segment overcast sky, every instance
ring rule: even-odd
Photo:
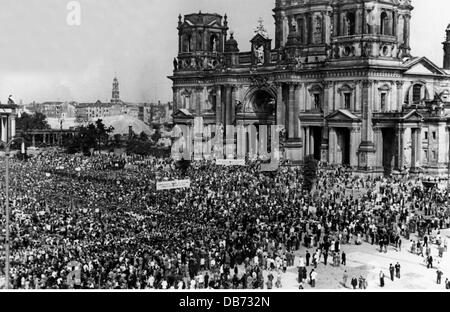
[[[25,104],[32,101],[71,100],[82,102],[109,101],[111,96],[112,80],[115,74],[119,79],[122,100],[133,102],[141,102],[159,99],[165,101],[172,100],[171,82],[166,78],[172,71],[172,61],[178,49],[177,29],[178,15],[201,12],[227,14],[229,18],[229,28],[234,31],[241,51],[250,50],[250,40],[259,17],[263,18],[272,38],[274,33],[274,23],[272,15],[275,0],[79,0],[81,7],[81,26],[68,26],[67,21],[69,0],[1,0],[0,13],[0,101],[4,104],[11,93],[18,102],[21,98]],[[412,36],[411,41],[413,55],[426,56],[438,65],[442,65],[442,42],[445,36],[445,28],[450,22],[450,0],[413,0]]]

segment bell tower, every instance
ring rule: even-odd
[[[447,70],[449,70],[450,68],[450,24],[449,24],[446,30],[446,39],[443,43],[444,49],[444,55],[443,68]]]
[[[333,14],[333,22],[332,49],[331,58],[335,60],[343,60],[363,58],[379,59],[397,61],[410,56],[410,24],[411,12],[413,8],[410,0],[391,0],[387,1],[361,0],[350,0],[346,1],[332,0]]]
[[[175,70],[190,71],[209,69],[213,69],[221,63],[225,47],[228,28],[227,16],[222,17],[221,15],[198,12],[200,13],[185,15],[184,20],[180,14],[178,23],[179,49],[177,65]]]

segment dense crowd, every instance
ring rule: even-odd
[[[401,179],[377,179],[355,177],[343,168],[320,168],[314,188],[310,193],[302,190],[302,168],[293,166],[282,166],[275,172],[260,172],[255,162],[244,166],[218,166],[206,161],[194,163],[184,171],[168,160],[102,156],[86,157],[53,153],[35,157],[25,162],[13,161],[11,165],[11,283],[15,289],[63,289],[67,288],[110,289],[248,289],[281,287],[283,271],[297,265],[296,252],[305,247],[317,250],[312,256],[313,262],[330,253],[331,262],[342,262],[339,244],[367,242],[385,248],[417,233],[420,239],[431,236],[432,231],[450,227],[446,193],[435,189],[426,191],[420,181]],[[156,182],[183,178],[191,179],[191,188],[157,192]],[[306,271],[300,263],[299,283],[305,279]],[[4,268],[4,253],[0,266]],[[439,243],[446,247],[446,240]],[[3,216],[1,227],[6,223]],[[263,271],[269,271],[265,278]]]

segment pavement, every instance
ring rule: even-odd
[[[334,267],[329,264],[325,266],[322,260],[315,271],[318,273],[315,290],[354,290],[349,288],[352,277],[360,278],[361,275],[366,278],[368,285],[367,290],[371,291],[382,290],[387,291],[410,290],[445,291],[445,279],[450,277],[450,257],[449,252],[445,252],[442,259],[438,257],[438,252],[437,245],[431,245],[431,254],[433,258],[433,269],[427,269],[424,258],[418,255],[413,254],[409,251],[410,245],[409,240],[403,239],[401,251],[397,251],[395,247],[389,246],[386,254],[379,251],[379,246],[366,243],[357,246],[353,244],[342,245],[341,249],[347,254],[346,266]],[[299,289],[299,284],[297,278],[297,267],[289,267],[287,272],[282,274],[282,285],[281,289],[286,290]],[[389,267],[391,263],[395,266],[398,261],[401,266],[401,279],[395,278],[393,282],[390,278]],[[437,277],[436,270],[438,267],[443,272],[442,281],[440,285],[436,283]],[[379,274],[382,269],[385,275],[385,284],[384,288],[380,287]],[[296,254],[296,263],[299,256],[305,257],[307,248],[303,247]],[[345,269],[348,275],[347,287],[344,287],[342,282]],[[450,239],[450,230],[443,230],[440,235],[447,237],[448,242]],[[306,289],[313,290],[307,282],[302,285]],[[308,277],[313,266],[307,267]],[[308,251],[312,254],[316,249],[311,247]],[[265,271],[264,274],[266,280],[269,272]],[[411,239],[417,240],[415,236],[411,235]]]

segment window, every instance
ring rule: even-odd
[[[425,140],[428,140],[428,131],[425,131],[424,134]]]
[[[425,162],[429,162],[429,157],[428,150],[424,150],[424,160]]]
[[[300,43],[304,44],[304,31],[305,29],[304,24],[304,20],[303,18],[299,18],[297,23],[298,25],[298,31],[300,39],[299,38],[300,42]]]
[[[422,86],[423,85],[417,84],[413,86],[413,103],[419,103],[422,99],[422,94],[421,96],[422,90]]]
[[[433,160],[437,160],[437,153],[434,149],[432,152],[433,158]]]
[[[349,93],[345,93],[344,96],[344,108],[346,109],[350,109],[351,107],[351,94]]]
[[[345,34],[348,36],[355,35],[355,14],[351,12],[348,12],[346,16],[346,20],[345,27],[346,25]]]
[[[380,104],[381,108],[381,112],[382,111],[384,112],[386,109],[386,98],[387,94],[385,93],[381,93]]]
[[[437,133],[435,132],[432,133],[433,140],[436,140],[437,136]]]
[[[382,12],[380,18],[380,27],[381,27],[380,31],[381,35],[390,35],[389,24],[389,20],[388,16],[386,12]]]
[[[321,105],[322,107],[321,103],[320,94],[316,93],[314,95],[314,102],[315,110],[321,110]]]

